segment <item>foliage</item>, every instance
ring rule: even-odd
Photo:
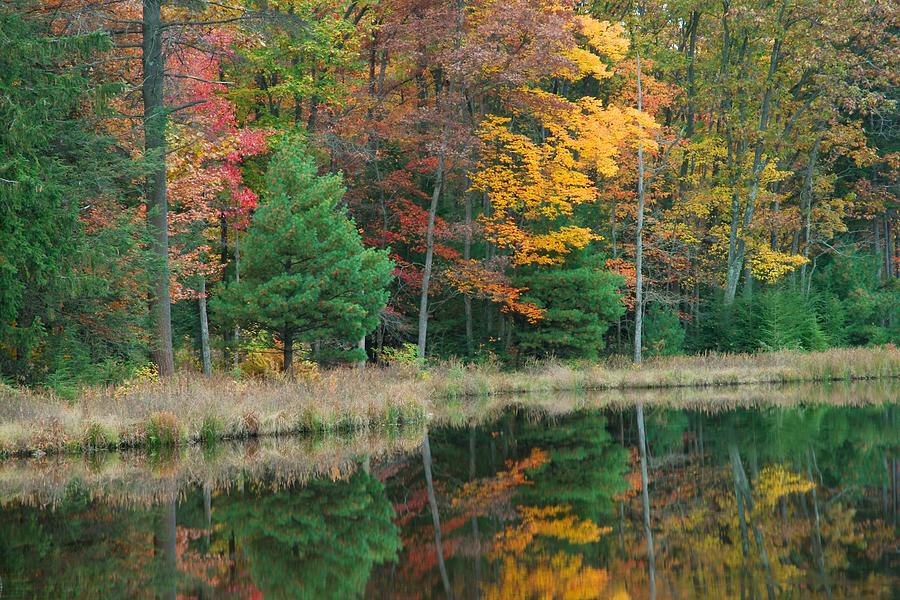
[[[53,37],[48,20],[24,19],[12,5],[0,8],[0,40],[5,48],[0,61],[0,118],[6,125],[0,134],[0,262],[0,371],[19,382],[38,383],[51,376],[53,385],[82,381],[93,383],[115,381],[121,375],[108,366],[140,360],[146,349],[144,310],[139,297],[144,293],[146,263],[141,246],[144,232],[133,210],[125,203],[132,192],[131,179],[139,174],[135,163],[117,153],[113,140],[94,130],[96,113],[116,86],[91,82],[89,60],[110,47],[110,37],[100,33]]]
[[[526,300],[543,309],[543,316],[537,323],[525,325],[519,333],[519,346],[524,353],[536,356],[551,356],[595,359],[604,346],[604,335],[611,324],[624,313],[624,307],[617,292],[621,279],[589,261],[579,266],[566,265],[536,269],[522,276],[521,283],[527,285]]]
[[[317,176],[314,161],[294,138],[285,138],[269,165],[265,201],[253,216],[245,243],[241,282],[231,282],[214,301],[213,307],[226,318],[263,327],[279,337],[284,346],[291,345],[294,340],[311,341],[323,338],[352,342],[374,329],[387,300],[386,286],[390,276],[391,265],[384,252],[363,248],[358,232],[339,207],[343,191],[339,175]]]
[[[651,356],[671,356],[683,353],[686,333],[684,328],[681,324],[677,310],[658,304],[653,304],[646,312],[646,320],[645,324],[646,332],[643,338],[647,350],[647,354]]]
[[[240,551],[246,559],[255,585],[269,598],[317,598],[327,595],[349,598],[362,597],[372,566],[395,558],[400,545],[397,527],[391,520],[393,512],[379,481],[359,470],[341,484],[337,486],[326,480],[315,480],[301,488],[266,494],[246,492],[223,498],[222,507],[215,512],[217,522],[233,531]]]

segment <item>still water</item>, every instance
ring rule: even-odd
[[[898,459],[900,455],[900,412],[895,384],[810,390],[809,401],[797,400],[798,391],[766,390],[762,401],[736,402],[681,395],[677,401],[620,398],[615,406],[582,398],[528,403],[445,426],[316,440],[271,439],[161,455],[114,453],[66,459],[47,458],[0,462],[0,599],[19,598],[664,598],[897,598],[900,581],[898,538]],[[643,501],[636,400],[641,403],[647,440],[648,514]],[[533,406],[567,406],[557,413]]]

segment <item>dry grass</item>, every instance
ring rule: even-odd
[[[861,380],[900,377],[900,350],[895,345],[876,348],[834,349],[823,352],[809,353],[784,351],[751,355],[710,355],[669,357],[646,360],[641,366],[631,366],[619,357],[607,363],[573,366],[560,363],[538,363],[516,372],[460,366],[445,366],[437,371],[434,378],[438,396],[487,396],[508,393],[666,388],[723,386],[728,385]]]
[[[194,375],[181,375],[158,382],[88,390],[72,405],[50,394],[0,387],[0,456],[84,451],[97,448],[172,447],[218,440],[315,432],[357,431],[429,421],[456,422],[494,413],[510,403],[510,394],[532,394],[541,410],[565,410],[581,400],[563,399],[547,393],[573,391],[683,389],[686,400],[707,397],[706,404],[728,403],[703,390],[742,384],[773,384],[891,378],[900,377],[900,350],[893,346],[867,349],[838,349],[817,353],[782,352],[754,355],[710,355],[649,360],[639,367],[613,363],[572,366],[554,362],[535,364],[516,372],[450,363],[438,365],[425,372],[399,368],[329,371],[312,381],[247,380],[237,381],[223,376],[207,379]],[[614,404],[595,400],[595,406]],[[748,395],[742,391],[724,395]]]
[[[449,400],[436,407],[434,418],[438,423],[456,426],[480,425],[494,421],[505,411],[512,407],[530,412],[541,418],[563,416],[579,410],[632,410],[637,403],[674,410],[689,410],[713,413],[738,409],[809,406],[819,405],[853,407],[880,405],[900,399],[900,379],[887,379],[856,381],[842,381],[823,383],[768,383],[734,386],[710,386],[698,388],[650,388],[615,390],[526,392],[519,394],[499,394]]]
[[[28,390],[0,389],[0,454],[16,455],[133,447],[168,447],[208,441],[319,432],[354,431],[413,423],[425,423],[433,388],[422,378],[391,376],[371,369],[363,373],[353,370],[333,370],[314,381],[245,380],[239,381],[223,376],[207,379],[193,375],[179,375],[162,381],[112,388],[87,389],[77,402],[70,404],[55,396]]]
[[[321,437],[264,437],[238,443],[225,443],[209,449],[195,445],[152,454],[140,452],[100,452],[81,455],[58,455],[0,461],[0,505],[16,504],[55,506],[70,496],[74,487],[85,491],[93,498],[115,506],[151,506],[166,501],[183,499],[186,493],[201,486],[215,492],[252,482],[255,488],[279,489],[315,478],[343,479],[352,475],[359,466],[369,461],[386,463],[413,450],[422,442],[424,428],[408,427],[390,436],[367,432]]]

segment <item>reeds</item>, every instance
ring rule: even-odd
[[[509,403],[500,397],[515,394],[537,395],[563,391],[582,392],[676,388],[692,389],[747,384],[773,384],[891,378],[900,377],[900,351],[894,345],[877,348],[837,349],[817,353],[779,352],[751,355],[706,355],[650,359],[638,368],[615,360],[602,364],[571,365],[553,361],[531,364],[518,371],[505,371],[496,366],[470,366],[452,362],[436,364],[427,371],[396,368],[334,369],[315,379],[303,381],[267,380],[236,380],[222,375],[207,379],[195,374],[183,374],[157,382],[88,389],[72,404],[50,393],[0,386],[0,457],[138,447],[161,448],[207,443],[219,440],[324,432],[352,432],[424,422],[459,422],[490,413]],[[546,398],[539,403],[548,410]]]

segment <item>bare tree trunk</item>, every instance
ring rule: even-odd
[[[760,188],[762,173],[770,158],[764,155],[765,137],[768,128],[773,90],[773,83],[781,57],[780,50],[783,41],[781,37],[777,37],[774,42],[769,65],[765,90],[761,104],[754,153],[754,161],[751,173],[751,185],[740,221],[744,236],[750,226],[755,210],[755,204]],[[731,305],[735,298],[739,278],[743,268],[746,255],[746,242],[744,238],[737,235],[737,229],[739,206],[736,205],[737,192],[734,193],[732,205],[732,220],[728,259],[728,268],[724,304]],[[785,0],[779,13],[778,24],[782,24],[787,2]]]
[[[803,257],[808,261],[810,252],[811,234],[811,216],[813,201],[813,182],[814,170],[822,138],[821,132],[816,139],[811,150],[809,160],[804,179],[804,184],[801,193],[801,205],[803,236]],[[800,280],[802,285],[805,284],[807,273],[807,265],[805,262],[801,267],[801,271]]]
[[[289,379],[293,379],[294,374],[293,369],[293,332],[289,329],[285,329],[282,335],[283,343],[283,374]]]
[[[211,501],[212,485],[210,481],[205,481],[203,485],[204,525],[205,523],[205,542],[207,551],[209,550],[212,527],[212,512]]]
[[[443,185],[444,167],[445,169],[443,147],[439,154],[434,186],[430,205],[426,235],[426,254],[424,267],[420,300],[420,310],[418,322],[418,358],[425,358],[428,320],[428,298],[430,279],[432,274],[434,246],[434,227],[438,202]]]
[[[153,249],[160,263],[160,269],[156,275],[151,298],[151,312],[155,325],[156,338],[153,355],[161,376],[174,374],[174,356],[172,340],[171,309],[168,257],[169,249],[166,186],[166,151],[165,132],[166,116],[163,92],[164,58],[162,53],[160,0],[143,0],[142,55],[143,82],[142,89],[143,113],[146,155],[157,162],[146,180],[148,220],[153,238]]]
[[[643,250],[643,228],[645,197],[644,187],[645,179],[645,173],[642,142],[638,141],[638,181],[637,185],[638,199],[635,245],[635,317],[633,362],[640,365],[642,358],[643,294],[643,276],[642,272]],[[637,110],[642,112],[642,89],[640,56],[638,51],[636,55],[637,69]]]
[[[364,334],[357,343],[357,348],[361,350],[363,355],[361,359],[357,365],[359,371],[362,372],[365,368],[366,363],[367,359],[366,354],[366,338]]]
[[[233,357],[233,366],[236,371],[240,366],[240,326],[235,324],[233,335],[234,342]],[[235,283],[240,284],[240,264],[239,241],[239,230],[236,226],[235,233],[235,256],[234,260],[235,272]]]
[[[207,377],[210,377],[212,372],[208,322],[207,307],[206,278],[202,274],[200,280],[199,301],[201,350],[203,374]]]
[[[423,463],[425,474],[428,500],[433,521],[436,551],[439,569],[446,596],[448,600],[452,600],[452,591],[450,586],[449,579],[443,554],[440,519],[434,488],[432,474],[432,459],[428,433],[426,432],[422,448]]]
[[[754,506],[748,479],[744,469],[738,448],[735,444],[729,444],[729,451],[735,483],[736,498],[738,503],[739,517],[744,514],[742,530],[742,542],[745,548],[744,556],[747,556],[748,543],[747,525],[749,524],[765,572],[767,592],[770,599],[777,597],[776,586],[772,572],[771,565],[761,532],[753,519]]]
[[[641,472],[644,531],[647,544],[650,593],[650,599],[656,599],[655,555],[650,515],[649,490],[648,486],[649,482],[647,462],[648,458],[643,407],[643,403],[638,403],[636,408],[637,412]]]
[[[176,540],[177,536],[176,527],[176,501],[172,499],[164,502],[157,510],[154,538],[154,554],[159,572],[159,597],[168,600],[174,600],[177,596],[177,561]]]
[[[472,199],[470,193],[464,192],[465,210],[465,230],[463,254],[464,261],[468,263],[471,259],[472,231]],[[465,325],[467,355],[471,358],[474,354],[473,316],[472,313],[472,299],[470,295],[464,295]]]

